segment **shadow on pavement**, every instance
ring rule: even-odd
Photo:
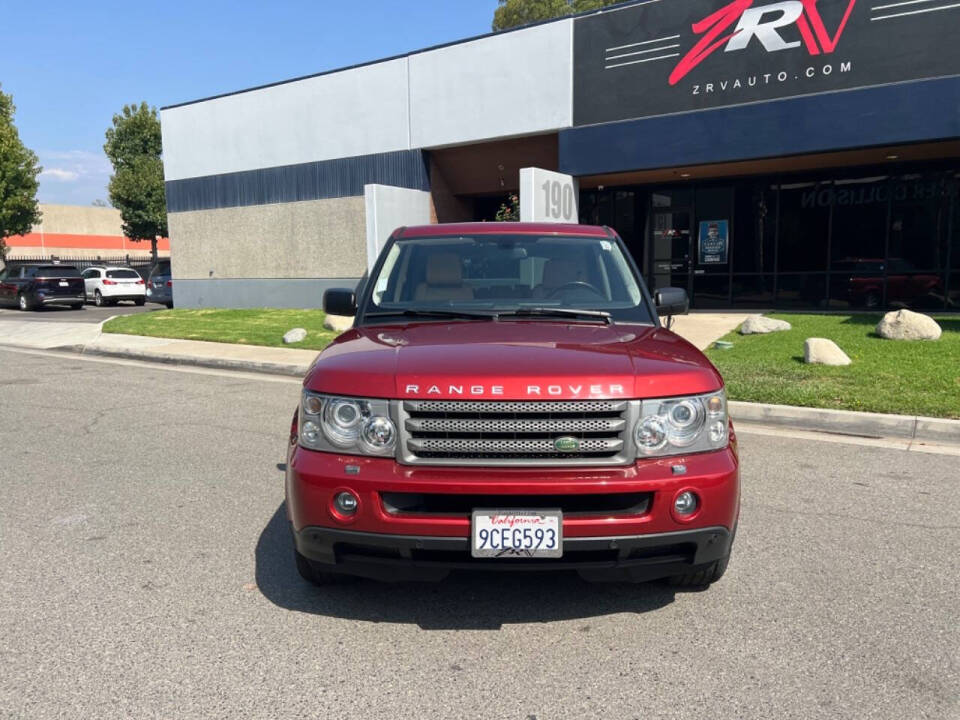
[[[263,595],[276,605],[286,609],[344,619],[417,625],[423,629],[499,629],[504,625],[524,623],[584,619],[625,612],[642,613],[662,608],[674,601],[675,591],[660,583],[634,584],[592,584],[584,582],[574,573],[497,573],[485,572],[454,574],[441,583],[383,583],[361,580],[354,584],[315,587],[302,580],[294,567],[292,541],[285,505],[281,503],[262,532],[256,547],[256,583]],[[589,632],[589,625],[584,625],[580,631]]]

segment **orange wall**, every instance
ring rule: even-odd
[[[42,253],[45,248],[58,248],[61,252],[65,249],[89,249],[102,250],[106,252],[127,251],[150,251],[150,243],[146,241],[134,242],[122,236],[89,235],[54,233],[29,233],[23,236],[14,236],[6,238],[6,245],[12,249],[17,248],[23,255],[23,250],[27,248],[34,249],[38,253]],[[163,238],[158,243],[158,251],[170,251],[169,239]]]

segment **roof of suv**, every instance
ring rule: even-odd
[[[430,237],[470,235],[512,234],[588,236],[610,238],[613,232],[602,226],[572,224],[512,222],[472,222],[464,223],[434,224],[401,228],[396,235],[397,238]]]

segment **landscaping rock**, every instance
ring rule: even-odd
[[[288,344],[297,343],[303,341],[307,335],[307,331],[302,328],[295,328],[286,332],[283,337],[283,343]]]
[[[886,313],[876,328],[876,333],[883,338],[897,340],[938,340],[943,332],[937,322],[927,315],[903,309]]]
[[[743,335],[754,334],[764,334],[781,331],[786,331],[792,329],[791,323],[785,321],[766,317],[761,315],[754,315],[747,318],[742,324],[739,332]]]
[[[323,322],[323,327],[328,330],[338,332],[343,332],[351,328],[353,325],[354,318],[349,316],[343,316],[331,315],[327,314]]]
[[[832,366],[843,366],[851,364],[851,360],[838,345],[831,340],[822,338],[809,338],[805,340],[804,353],[804,362],[809,363],[822,364]]]

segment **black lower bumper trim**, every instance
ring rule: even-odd
[[[687,573],[694,567],[708,564],[729,554],[732,541],[731,531],[721,526],[647,535],[579,538],[564,538],[564,556],[556,559],[482,559],[470,557],[469,538],[380,534],[321,527],[307,527],[294,534],[297,551],[317,565],[318,570],[339,572],[384,580],[440,580],[454,570],[521,571],[574,570],[586,579],[596,581],[643,581]]]

